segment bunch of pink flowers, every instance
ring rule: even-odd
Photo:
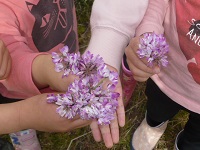
[[[68,119],[71,119],[77,115],[78,115],[83,119],[97,119],[99,124],[109,124],[114,119],[116,110],[118,105],[118,101],[117,100],[120,94],[115,92],[116,86],[118,82],[118,73],[109,70],[103,60],[99,55],[95,56],[88,51],[81,56],[80,53],[69,53],[68,47],[66,46],[60,50],[61,54],[54,52],[52,54],[52,60],[55,65],[55,71],[59,72],[63,71],[63,77],[66,77],[71,74],[79,76],[74,82],[70,84],[66,93],[62,94],[49,94],[47,97],[47,103],[53,103],[58,105],[57,112],[60,116],[65,117]],[[105,82],[108,83],[106,86],[104,84]]]
[[[166,41],[166,39],[162,34],[158,35],[153,32],[154,33],[146,33],[142,36],[144,37],[140,39],[140,42],[138,52],[137,52],[140,58],[146,58],[148,63],[148,66],[152,67],[152,66],[156,65],[161,66],[161,65],[166,67],[168,65],[167,54],[169,51],[169,46]]]

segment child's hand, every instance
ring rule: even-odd
[[[115,144],[119,142],[119,126],[122,127],[125,125],[125,114],[124,107],[122,99],[122,89],[120,79],[118,79],[119,81],[115,91],[121,94],[118,100],[118,107],[116,113],[115,119],[113,120],[112,121],[110,125],[99,125],[98,126],[97,121],[94,120],[90,125],[94,139],[98,142],[102,140],[102,137],[104,142],[106,146],[106,147],[110,148]],[[111,70],[117,71],[113,68],[109,67],[110,71]]]
[[[7,78],[10,72],[11,68],[11,58],[9,52],[3,42],[0,40],[0,80]]]
[[[160,68],[157,66],[155,66],[151,68],[147,66],[147,60],[144,58],[142,59],[138,57],[137,51],[139,47],[139,43],[140,37],[136,37],[132,39],[131,40],[128,46],[126,47],[125,52],[125,53],[127,57],[127,62],[131,71],[133,74],[134,79],[141,82],[145,81],[150,77],[155,74],[159,73],[160,72]]]
[[[48,55],[40,55],[35,58],[32,67],[32,72],[33,80],[36,85],[39,88],[37,89],[41,89],[49,86],[52,89],[59,92],[66,92],[69,85],[69,84],[73,82],[76,77],[75,75],[70,75],[67,77],[62,77],[63,73],[64,72],[56,72],[55,69],[55,65],[52,61],[52,55],[50,54],[46,54]]]
[[[20,103],[21,103],[19,111],[20,111],[20,121],[21,129],[32,128],[40,131],[53,132],[66,132],[89,125],[91,122],[91,120],[83,120],[78,117],[79,116],[72,118],[74,119],[68,119],[64,117],[61,117],[58,113],[57,115],[56,110],[58,106],[54,104],[48,104],[47,101],[47,94],[42,94],[27,99],[23,101],[19,102]]]

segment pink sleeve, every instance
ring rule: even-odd
[[[101,55],[106,63],[114,67],[119,70],[121,63],[122,56],[124,52],[124,50],[127,45],[129,41],[135,34],[135,30],[138,25],[142,19],[146,10],[148,4],[148,0],[95,0],[93,5],[90,23],[91,25],[91,39],[88,46],[87,50],[90,50],[93,54],[97,54]]]
[[[35,85],[32,79],[32,63],[35,57],[43,53],[38,53],[32,52],[26,44],[22,42],[17,41],[12,37],[8,35],[7,36],[3,35],[5,36],[0,36],[0,38],[4,40],[7,45],[7,47],[9,50],[11,54],[12,60],[12,67],[11,72],[8,78],[3,83],[6,88],[10,91],[18,93],[20,93],[23,95],[31,96],[41,93]]]
[[[32,77],[32,63],[35,57],[39,55],[39,53],[38,52],[34,52],[29,48],[27,39],[22,35],[26,33],[20,33],[19,28],[20,25],[14,13],[9,8],[2,6],[0,6],[1,7],[0,18],[0,39],[4,41],[11,55],[12,59],[12,67],[10,75],[7,80],[5,80],[2,82],[8,91],[10,91],[14,93],[21,93],[21,95],[32,96],[40,93],[39,91],[33,82]]]
[[[168,1],[170,0],[149,0],[149,4],[147,10],[143,19],[141,23],[136,30],[136,36],[139,36],[143,34],[144,33],[149,32],[153,32],[153,31],[158,34],[162,34],[164,31],[163,22],[165,17],[166,11],[168,8]]]

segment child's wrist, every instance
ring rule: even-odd
[[[33,81],[37,87],[38,89],[42,89],[43,88],[48,87],[48,72],[49,62],[53,60],[51,60],[51,55],[39,55],[34,59],[32,67],[32,75]]]
[[[30,97],[32,98],[29,98],[19,102],[19,124],[20,130],[28,129],[31,128],[33,129],[35,124],[37,111],[36,107],[40,107],[37,105],[38,106],[34,105],[37,103],[35,103],[36,99],[35,97]]]

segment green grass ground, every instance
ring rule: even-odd
[[[50,133],[38,132],[38,136],[43,150],[107,150],[103,142],[98,143],[94,141],[90,131],[89,126],[81,129],[66,133]],[[137,127],[140,123],[144,117],[145,111],[146,98],[144,93],[145,83],[139,83],[136,88],[132,100],[126,109],[126,125],[120,129],[120,142],[112,147],[111,150],[130,150],[129,144],[131,136],[133,132]],[[83,51],[87,47],[89,36],[90,38],[89,19],[90,13],[93,0],[76,0],[75,2],[77,10],[78,28],[79,34],[80,50]],[[165,133],[160,140],[155,149],[156,150],[172,150],[174,145],[175,136],[183,127],[187,118],[187,113],[181,112],[171,121],[170,121],[167,129]],[[8,138],[5,134],[3,137]]]

